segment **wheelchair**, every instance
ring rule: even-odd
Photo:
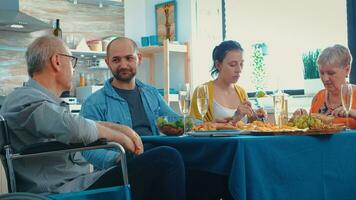
[[[107,200],[111,199],[126,200],[131,200],[130,192],[130,188],[128,180],[126,157],[124,148],[119,143],[109,142],[103,140],[99,140],[89,145],[77,144],[66,144],[55,141],[37,143],[24,148],[20,152],[15,152],[11,145],[10,138],[6,121],[2,115],[0,115],[0,159],[3,165],[5,171],[9,193],[0,195],[0,200],[95,200]],[[60,194],[56,194],[45,196],[43,195],[16,191],[16,179],[12,160],[40,156],[44,155],[74,152],[78,152],[86,150],[101,149],[105,148],[116,149],[119,153],[118,160],[121,164],[124,185],[115,187],[97,189],[78,192],[72,192]]]

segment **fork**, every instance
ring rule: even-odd
[[[256,112],[257,111],[253,110],[253,114],[252,117],[258,121],[266,122],[264,121],[266,120],[265,117],[259,117]]]

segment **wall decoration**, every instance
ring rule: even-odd
[[[264,57],[267,53],[267,45],[264,43],[256,43],[252,45],[253,51],[252,57],[253,73],[253,83],[255,84],[255,88],[257,93],[260,91],[264,91],[265,80],[266,74],[266,67],[264,59]]]
[[[163,40],[168,39],[171,41],[176,41],[177,39],[177,14],[176,1],[168,1],[170,2],[166,2],[159,4],[158,3],[155,7],[156,23],[156,32],[158,36],[158,44],[162,44]]]

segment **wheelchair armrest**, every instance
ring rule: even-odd
[[[50,152],[66,150],[82,148],[88,147],[92,147],[102,145],[108,145],[107,140],[103,139],[100,139],[96,141],[87,145],[82,144],[84,143],[67,144],[56,141],[44,142],[37,143],[27,146],[22,149],[18,153],[22,155],[31,154],[41,153],[46,152]]]
[[[113,142],[108,142],[105,140],[98,140],[88,145],[80,144],[66,144],[55,141],[48,142],[44,142],[30,145],[24,148],[18,153],[12,155],[12,159],[18,159],[28,157],[34,157],[42,155],[47,155],[56,153],[71,152],[76,152],[80,151],[97,149],[110,148],[116,149],[119,153],[117,160],[121,161],[121,165],[123,176],[125,186],[128,184],[128,179],[125,149],[120,144]]]

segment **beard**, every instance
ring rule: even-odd
[[[115,79],[122,82],[130,82],[135,76],[136,75],[136,71],[132,70],[124,69],[120,69],[122,70],[112,71],[112,72]],[[125,73],[127,74],[124,74]]]

